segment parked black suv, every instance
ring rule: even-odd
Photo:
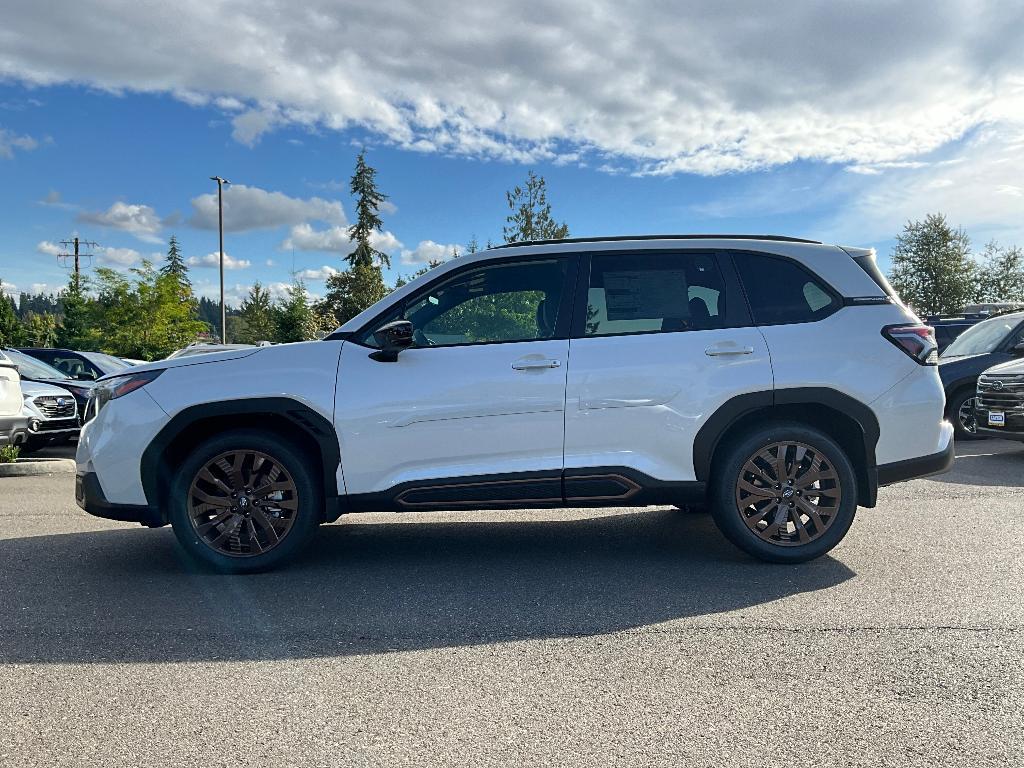
[[[954,426],[957,438],[970,439],[978,436],[974,408],[978,377],[989,368],[1024,355],[1024,311],[994,317],[978,323],[964,332],[941,353],[939,360],[939,372],[946,394],[947,409],[946,414]]]
[[[1024,361],[1018,360],[998,365],[986,371],[979,377],[975,409],[978,435],[1024,441]]]

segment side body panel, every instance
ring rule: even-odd
[[[661,481],[696,481],[693,458],[694,439],[702,424],[724,403],[737,394],[771,391],[772,377],[767,345],[755,327],[572,339],[566,403],[565,466],[571,468],[608,466],[629,467]],[[717,348],[751,349],[747,354],[708,356],[707,351]]]
[[[342,351],[335,421],[340,440],[345,484],[349,494],[377,493],[410,481],[562,469],[562,437],[568,340],[549,340],[407,349],[391,364],[370,359],[370,349],[348,341]],[[512,364],[557,362],[557,366],[515,370]]]

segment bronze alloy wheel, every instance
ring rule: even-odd
[[[964,432],[970,435],[977,435],[977,426],[974,408],[975,408],[976,397],[971,397],[963,401],[958,411],[957,417]]]
[[[246,557],[264,554],[277,546],[291,530],[297,513],[299,500],[295,482],[281,464],[268,454],[252,450],[236,450],[222,453],[213,458],[195,475],[188,494],[188,514],[195,532],[201,541],[220,554],[235,557]]]
[[[821,537],[834,520],[842,502],[842,486],[833,463],[819,450],[805,443],[786,441],[769,444],[750,457],[743,465],[736,483],[735,496],[737,508],[746,526],[762,540],[776,546],[797,546],[806,544]]]

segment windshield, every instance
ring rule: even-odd
[[[993,318],[974,325],[952,342],[941,355],[945,358],[989,353],[994,351],[1006,338],[1009,333],[1016,327],[1019,321],[1019,316]]]
[[[122,360],[103,353],[91,352],[81,352],[80,354],[102,370],[104,374],[110,373],[130,367],[130,365]]]
[[[71,378],[59,370],[28,355],[9,349],[5,354],[18,366],[20,375],[24,378],[33,379],[48,379],[67,380]]]

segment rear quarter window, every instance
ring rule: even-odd
[[[753,253],[734,253],[733,257],[748,300],[755,324],[766,325],[813,322],[827,317],[842,306],[841,300],[827,284],[793,261],[779,257]]]

